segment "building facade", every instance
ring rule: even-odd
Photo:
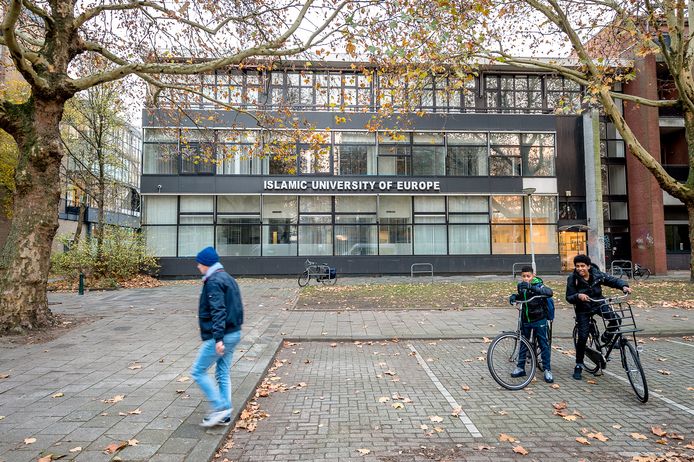
[[[159,256],[163,275],[194,275],[194,254],[206,245],[213,245],[235,274],[299,274],[306,259],[325,261],[344,274],[408,273],[412,263],[431,262],[436,273],[510,272],[514,262],[529,262],[533,250],[539,271],[555,273],[572,268],[571,259],[591,246],[604,248],[609,258],[630,258],[629,217],[625,147],[611,123],[575,113],[582,89],[563,77],[493,67],[455,83],[446,75],[433,78],[411,97],[416,98],[415,110],[399,111],[396,97],[407,83],[371,70],[338,63],[307,66],[296,64],[271,71],[249,67],[201,76],[202,94],[242,107],[246,113],[222,109],[203,98],[188,100],[185,116],[162,106],[144,111],[143,173],[141,182],[144,207],[142,223],[150,248]],[[604,216],[591,217],[586,204],[598,189],[586,190],[586,161],[593,162],[593,145],[601,147],[594,173],[606,187],[598,199]],[[585,128],[595,125],[599,143],[586,142]],[[257,120],[258,114],[275,116],[272,129]],[[282,129],[291,123],[312,128],[302,131]],[[380,118],[386,108],[393,113]]]

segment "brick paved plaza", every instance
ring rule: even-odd
[[[365,311],[347,312],[292,310],[299,294],[294,279],[241,280],[247,318],[232,370],[234,413],[236,418],[276,359],[285,362],[272,373],[290,389],[258,400],[259,407],[271,416],[258,422],[255,432],[234,431],[232,449],[223,456],[235,461],[268,460],[341,460],[398,461],[421,460],[630,460],[634,454],[693,453],[694,427],[694,342],[682,336],[694,334],[694,312],[679,309],[635,310],[640,323],[644,365],[652,394],[646,405],[637,402],[617,361],[610,363],[605,376],[577,382],[570,378],[573,358],[557,348],[553,354],[556,388],[539,381],[520,393],[501,390],[490,377],[483,358],[488,345],[483,339],[515,325],[515,311],[505,308],[452,311]],[[197,425],[207,409],[199,391],[189,378],[189,370],[199,344],[196,321],[198,285],[180,284],[160,288],[91,293],[81,297],[73,294],[50,294],[55,312],[96,318],[46,343],[23,345],[0,340],[0,378],[0,409],[0,461],[34,461],[48,453],[63,460],[208,461],[225,441],[226,427],[205,430]],[[559,310],[555,324],[555,345],[569,354],[572,311]],[[562,402],[581,415],[572,421],[553,414],[553,404]],[[108,455],[103,450],[111,444],[135,439],[138,443]],[[650,428],[661,427],[667,434],[661,439]],[[499,441],[499,434],[511,435],[517,442]],[[512,452],[518,445],[530,452],[524,456]],[[603,442],[587,435],[600,433],[610,440]],[[456,417],[450,414],[456,404],[463,410]],[[590,446],[575,440],[584,437]]]

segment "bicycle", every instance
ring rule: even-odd
[[[615,348],[619,349],[622,366],[626,373],[630,384],[636,395],[638,400],[644,403],[648,401],[648,387],[636,343],[636,332],[643,330],[637,328],[630,304],[626,302],[628,294],[620,296],[611,297],[595,300],[589,298],[590,302],[606,305],[617,316],[607,319],[602,316],[605,331],[611,334],[611,339],[603,343],[597,323],[593,317],[590,318],[589,332],[584,361],[584,370],[598,376],[598,371],[605,368],[610,359],[610,355]],[[576,346],[578,337],[578,325],[575,325],[573,331],[574,346]],[[623,335],[631,333],[633,338],[633,343]],[[609,323],[617,321],[617,325],[610,326]]]
[[[303,287],[309,284],[311,278],[315,278],[316,281],[320,281],[324,285],[333,285],[336,283],[337,277],[335,268],[331,268],[327,263],[320,264],[311,261],[307,259],[305,262],[305,269],[298,277],[298,286]]]
[[[651,274],[651,270],[638,264],[639,263],[634,263],[633,269],[626,267],[620,267],[618,266],[614,268],[614,272],[616,277],[622,278],[625,276],[628,278],[633,278],[634,280],[643,279],[648,279],[652,273]]]
[[[537,369],[544,372],[540,351],[540,347],[533,328],[529,340],[522,335],[522,304],[529,302],[537,298],[549,298],[541,295],[536,295],[527,300],[517,300],[515,304],[519,313],[516,331],[505,331],[499,334],[490,344],[487,354],[487,365],[492,376],[497,383],[508,390],[520,390],[526,387],[533,379]],[[526,353],[525,376],[515,378],[510,375],[517,366],[519,357],[524,347]],[[548,321],[548,342],[551,348],[552,330],[552,321]]]

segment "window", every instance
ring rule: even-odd
[[[491,112],[518,113],[535,113],[543,111],[542,92],[542,82],[540,76],[528,75],[485,75],[485,87],[487,99],[487,109]]]
[[[489,198],[485,196],[452,196],[448,198],[449,204],[449,254],[490,254],[489,203]]]
[[[300,208],[299,223],[299,255],[333,255],[332,196],[301,196],[299,199]]]
[[[601,168],[603,195],[627,195],[626,176],[626,166],[618,164],[615,165],[611,164],[602,164]]]
[[[376,174],[377,152],[376,148],[375,135],[371,133],[347,132],[336,132],[334,135],[334,171],[336,175],[372,175]]]
[[[180,196],[179,227],[178,256],[180,257],[196,255],[202,248],[213,245],[214,241],[213,236],[214,232],[213,219],[213,196]]]
[[[486,176],[487,172],[488,146],[486,133],[450,133],[446,135],[448,143],[446,157],[446,175],[451,176]]]
[[[520,135],[513,133],[490,133],[490,158],[489,160],[490,176],[517,176],[521,175],[521,158]]]
[[[301,174],[331,174],[331,162],[330,158],[331,146],[331,136],[330,132],[320,132],[316,131],[305,134],[299,147],[299,161]]]
[[[537,254],[554,254],[558,252],[558,239],[556,222],[557,220],[557,198],[553,196],[531,195],[529,204],[527,196],[524,201],[524,206],[526,209],[526,241],[527,243],[525,253],[530,255],[531,249]],[[532,214],[533,231],[531,236],[529,222],[531,212]],[[527,210],[530,204],[531,210]],[[532,241],[532,248],[530,244]]]
[[[147,246],[154,256],[176,256],[176,248],[178,196],[144,196],[144,203],[143,226]]]
[[[445,197],[434,196],[430,197],[424,196],[416,196],[414,200],[414,253],[417,255],[444,255],[448,253],[447,244],[447,238],[445,212]]]
[[[261,230],[260,207],[260,196],[252,195],[240,195],[238,196],[218,196],[217,205],[216,248],[220,256],[259,256],[261,252]]]
[[[416,176],[443,176],[445,173],[445,162],[446,152],[444,144],[444,138],[441,134],[413,133],[412,160],[412,174]]]
[[[265,153],[268,158],[269,170],[269,175],[296,175],[297,171],[297,165],[296,140],[292,137],[282,134],[274,133],[269,135],[269,139],[265,146]]]
[[[555,176],[555,161],[554,138],[554,134],[538,133],[531,134],[522,134],[522,141],[521,151],[522,159],[522,170],[523,176],[529,176],[533,177],[538,176],[546,177]]]
[[[159,175],[174,174],[178,173],[178,129],[146,129],[145,133],[143,157],[143,174],[154,174]]]
[[[619,133],[615,128],[614,124],[605,120],[600,120],[600,149],[601,157],[614,158],[625,158],[625,145],[624,141]]]
[[[671,253],[691,253],[691,245],[688,234],[689,232],[689,226],[685,223],[680,224],[665,224],[666,252]]]
[[[411,198],[406,196],[381,196],[379,203],[379,247],[381,255],[412,255],[411,205]]]
[[[524,236],[524,228],[522,196],[492,196],[492,252],[495,254],[523,254],[525,250],[523,238]]]
[[[268,256],[297,256],[297,224],[298,213],[296,196],[282,196],[284,195],[272,196],[268,195],[263,197],[262,217],[263,223],[263,227],[262,254]]]
[[[335,255],[378,255],[378,250],[377,201],[376,196],[335,196]]]
[[[222,131],[218,134],[217,153],[221,165],[217,169],[218,174],[231,175],[239,175],[262,174],[267,163],[267,159],[262,157],[259,147],[258,137],[258,133],[253,131]]]
[[[576,114],[580,112],[582,103],[581,98],[581,89],[580,85],[570,80],[560,76],[547,76],[545,79],[547,104],[547,108],[552,111],[563,114]]]
[[[181,161],[181,165],[180,174],[187,174],[209,175],[214,174],[216,160],[214,142],[214,133],[210,130],[182,130],[180,143]]]
[[[379,175],[410,175],[411,171],[411,153],[410,134],[393,133],[389,134],[380,135],[378,150],[378,167]]]

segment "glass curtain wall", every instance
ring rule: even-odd
[[[180,196],[178,250],[178,257],[194,256],[203,248],[214,245],[214,220],[214,204],[213,202],[214,196]]]
[[[557,198],[553,196],[548,196],[532,195],[528,203],[528,196],[525,196],[524,205],[526,209],[526,224],[525,233],[527,245],[525,250],[527,254],[531,253],[529,242],[532,238],[535,254],[554,254],[558,253],[558,246],[557,221],[558,217],[557,202]],[[533,233],[531,237],[530,233],[528,205],[531,207],[533,227]]]
[[[178,129],[146,129],[145,132],[143,150],[143,174],[166,175],[178,174]]]
[[[298,239],[299,245],[299,255],[333,255],[333,249],[332,202],[332,196],[301,196],[299,199],[300,210],[299,221]]]
[[[413,133],[412,160],[412,176],[445,176],[445,171],[446,150],[445,148],[444,137],[442,134],[430,133]]]
[[[522,196],[491,196],[492,221],[491,229],[492,235],[492,254],[521,254],[525,253],[524,238],[524,225]]]
[[[446,176],[488,176],[488,142],[486,133],[447,133]]]
[[[334,139],[333,160],[334,164],[333,168],[335,175],[373,175],[377,174],[377,154],[375,134],[364,132],[334,132]]]

